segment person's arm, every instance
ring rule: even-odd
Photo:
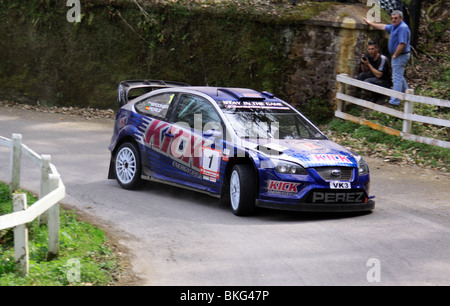
[[[370,64],[369,60],[364,60],[362,57],[361,62],[364,64],[362,65],[368,68],[368,69],[375,77],[380,78],[383,76],[383,72],[375,68]]]
[[[405,50],[406,44],[404,43],[399,43],[396,50],[393,55],[394,60],[396,58],[403,53],[404,48]]]
[[[383,72],[376,69],[369,63],[368,62],[368,67],[372,73],[373,74],[378,78],[381,78],[383,76]]]
[[[376,29],[381,30],[385,30],[386,24],[381,24],[370,22],[368,19],[364,18],[363,18],[366,23],[370,26],[374,27]]]

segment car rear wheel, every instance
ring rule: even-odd
[[[127,142],[119,147],[115,156],[115,167],[116,179],[120,186],[125,189],[136,189],[142,186],[141,171],[141,165],[139,152],[135,145],[131,143]]]
[[[249,215],[253,213],[255,209],[255,198],[256,182],[252,167],[250,165],[243,164],[239,165],[235,165],[231,173],[229,181],[229,185],[230,199],[232,212],[236,215],[240,216]]]

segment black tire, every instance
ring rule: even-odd
[[[229,193],[230,199],[231,209],[234,214],[238,216],[244,216],[253,214],[255,210],[256,190],[256,178],[253,169],[251,165],[243,164],[239,164],[234,166],[231,172],[228,183],[229,183]]]
[[[124,142],[119,148],[116,152],[114,159],[114,166],[115,176],[117,181],[122,188],[130,190],[137,189],[141,187],[143,183],[141,176],[141,163],[139,151],[135,144],[128,142]]]

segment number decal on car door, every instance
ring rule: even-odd
[[[219,179],[220,175],[219,176],[220,168],[220,164],[222,153],[221,151],[207,147],[202,147],[202,161],[200,171],[200,173],[204,175],[205,176],[212,177],[216,179]]]

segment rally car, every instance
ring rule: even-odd
[[[145,180],[160,182],[206,193],[230,204],[232,212],[236,215],[251,215],[257,206],[279,209],[306,211],[367,211],[375,208],[374,196],[369,195],[370,181],[368,165],[360,156],[331,141],[303,115],[290,105],[268,92],[260,92],[245,88],[199,87],[173,82],[125,81],[120,83],[118,91],[119,108],[110,145],[111,157],[108,179],[116,179],[123,189],[138,189]],[[145,89],[135,99],[129,96],[132,89]]]

